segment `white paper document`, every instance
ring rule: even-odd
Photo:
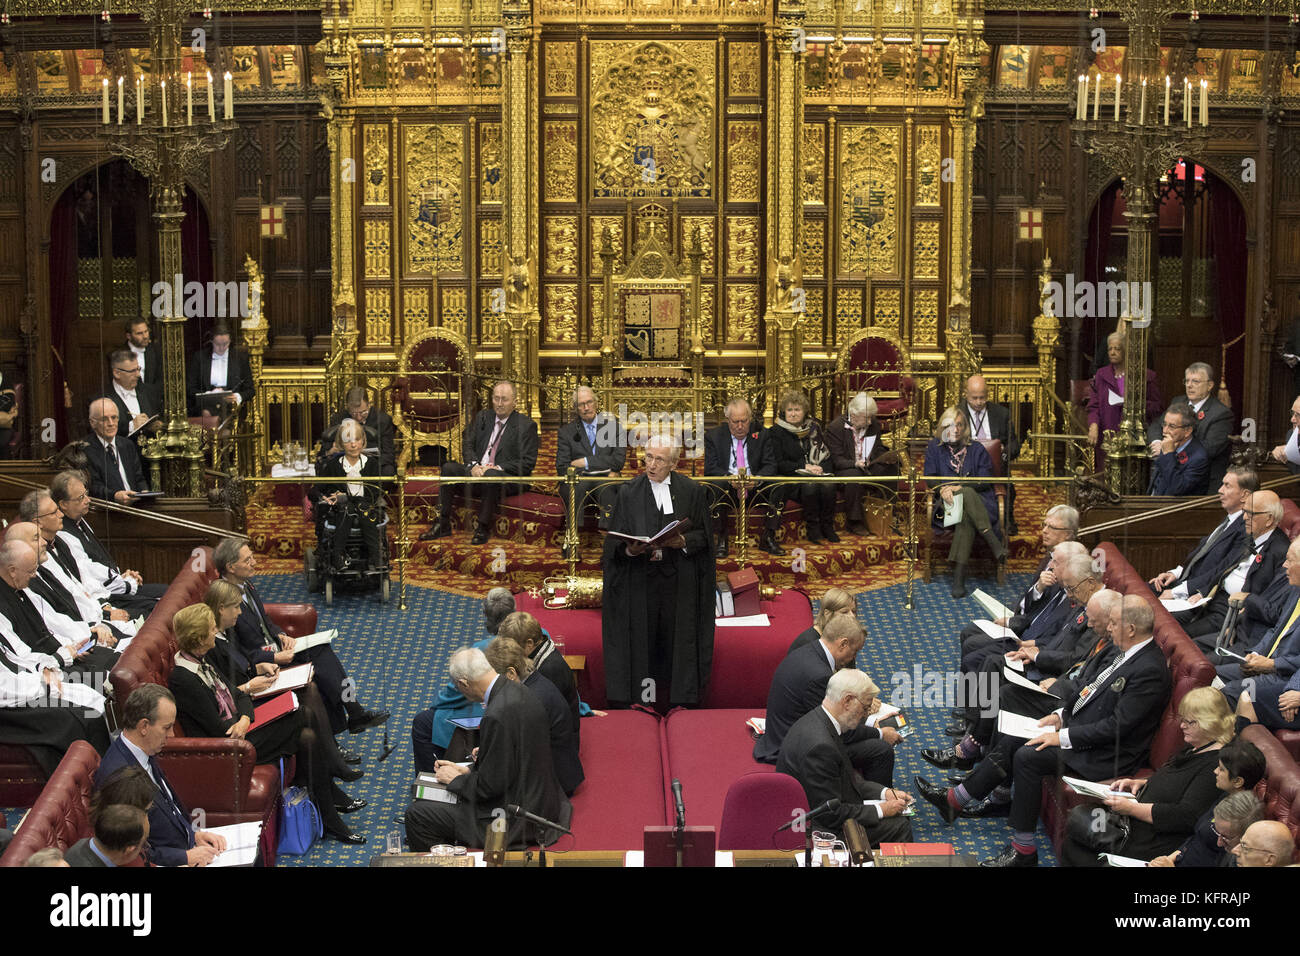
[[[770,626],[770,620],[767,614],[744,616],[735,616],[715,619],[715,626],[720,627],[765,627]]]
[[[337,629],[329,629],[298,637],[294,639],[293,652],[297,654],[323,644],[328,644],[338,637]]]
[[[943,527],[951,527],[960,523],[963,517],[964,506],[963,503],[964,499],[958,495],[954,495],[951,501],[944,502],[943,511]]]
[[[1033,739],[1044,733],[1055,731],[1052,726],[1038,726],[1038,719],[1028,717],[1003,710],[999,712],[997,724],[997,728],[1000,733],[1010,736],[1027,739]]]
[[[215,833],[225,837],[228,846],[208,865],[212,867],[239,867],[252,866],[256,856],[262,825],[260,820],[223,826],[205,828],[205,832]]]
[[[971,596],[994,620],[1005,618],[1009,619],[1015,612],[981,589],[976,589]]]
[[[1009,655],[1004,655],[1004,662],[1005,666],[1015,671],[1022,673],[1024,672],[1025,666],[1024,661],[1019,659],[1011,659]]]
[[[1088,781],[1066,775],[1062,777],[1062,781],[1078,793],[1103,800],[1109,797],[1123,797],[1131,799],[1135,799],[1133,794],[1123,791],[1113,789],[1104,784]]]
[[[251,695],[255,698],[262,698],[288,690],[293,690],[303,687],[313,678],[313,665],[309,663],[300,665],[281,669],[278,674],[274,683],[264,691]]]
[[[876,727],[879,722],[900,713],[900,708],[882,701],[879,710],[875,713],[868,716],[865,721],[866,725],[870,727]]]
[[[1124,402],[1124,396],[1112,390],[1108,392],[1108,404],[1113,406],[1116,405],[1122,405]]]
[[[1003,678],[1011,683],[1050,697],[1059,699],[1059,695],[1043,689],[1036,683],[1013,670],[1008,666],[1004,666],[1003,671]]]
[[[1115,854],[1105,853],[1101,853],[1097,856],[1109,866],[1114,867],[1125,867],[1129,868],[1138,867],[1147,867],[1147,862],[1140,859]]]
[[[1004,639],[1008,638],[1019,641],[1017,635],[1009,628],[998,625],[991,621],[982,619],[978,619],[973,622],[984,633],[990,637],[997,639]]]
[[[682,524],[682,520],[674,520],[665,526],[653,536],[635,535],[608,530],[603,533],[612,537],[632,542],[637,542],[649,545],[653,545],[673,536],[678,526]]]
[[[1171,598],[1159,601],[1170,614],[1192,609],[1197,606],[1201,602],[1193,603],[1185,599]]]

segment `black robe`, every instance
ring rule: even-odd
[[[669,485],[674,515],[664,516],[655,506],[649,479],[643,474],[622,485],[609,525],[611,530],[638,535],[651,535],[673,519],[689,518],[691,526],[685,534],[686,550],[664,549],[662,566],[652,567],[650,550],[632,558],[626,555],[624,539],[606,536],[602,563],[604,575],[602,619],[606,696],[612,705],[637,703],[664,704],[662,688],[653,699],[645,699],[643,681],[651,675],[651,619],[663,601],[674,610],[675,628],[667,637],[672,661],[668,704],[698,705],[703,701],[711,670],[714,636],[715,569],[707,497],[701,485],[674,471]]]

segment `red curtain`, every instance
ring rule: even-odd
[[[1224,344],[1243,333],[1245,326],[1247,267],[1246,219],[1243,207],[1229,186],[1207,172],[1209,199],[1208,206],[1210,252],[1213,260],[1217,315]],[[1240,414],[1242,395],[1245,341],[1228,349],[1226,369],[1218,369],[1219,355],[1213,361],[1221,380],[1227,381],[1234,408]]]

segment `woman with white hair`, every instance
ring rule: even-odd
[[[338,483],[322,483],[314,485],[310,494],[318,509],[318,519],[324,519],[326,508],[335,526],[332,542],[334,568],[339,571],[347,570],[350,560],[347,553],[348,534],[354,524],[360,528],[365,544],[368,570],[380,570],[385,564],[384,547],[377,522],[381,516],[378,505],[383,492],[378,484],[349,480]],[[337,439],[343,450],[342,455],[328,459],[321,470],[320,477],[334,477],[342,479],[380,476],[379,458],[361,453],[365,443],[365,430],[355,419],[347,418],[339,424]]]
[[[897,460],[897,455],[884,444],[881,426],[877,419],[877,406],[875,400],[865,392],[858,392],[849,403],[846,413],[833,420],[826,429],[826,441],[834,474],[838,477],[860,477],[890,473]],[[853,534],[864,535],[868,533],[862,502],[863,492],[878,496],[886,494],[884,486],[856,483],[843,485],[848,529]]]
[[[999,536],[996,496],[990,483],[973,484],[943,484],[935,490],[932,511],[932,526],[942,532],[945,507],[961,501],[962,517],[952,528],[953,537],[948,559],[955,565],[951,594],[955,599],[966,596],[964,577],[974,539],[977,535],[986,541],[998,562],[1004,562],[1008,553]],[[971,441],[969,424],[965,414],[956,407],[949,407],[942,413],[935,434],[926,450],[924,469],[925,476],[962,477],[993,477],[992,462],[982,443]]]
[[[1110,364],[1099,367],[1091,383],[1087,408],[1089,441],[1096,447],[1096,469],[1101,471],[1105,458],[1100,446],[1101,433],[1118,430],[1123,420],[1123,400],[1125,393],[1125,334],[1117,331],[1107,337],[1107,356]],[[1149,368],[1146,373],[1146,403],[1144,425],[1149,425],[1164,409],[1163,400],[1155,380],[1155,372]]]

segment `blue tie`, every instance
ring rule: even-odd
[[[585,425],[588,438],[589,447],[594,453],[595,447],[595,424],[593,422]]]

